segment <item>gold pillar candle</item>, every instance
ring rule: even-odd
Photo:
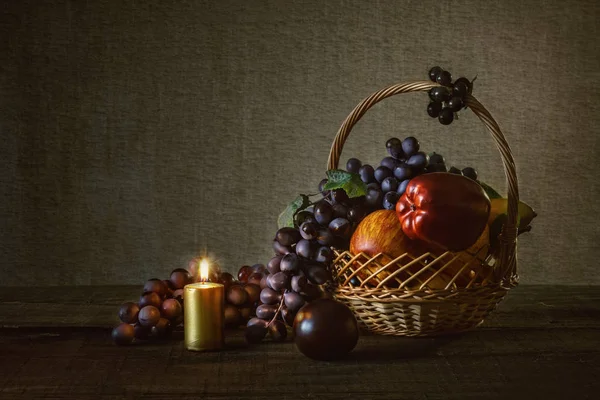
[[[190,284],[185,286],[183,295],[184,303],[184,332],[186,349],[194,351],[202,351],[217,350],[222,348],[224,343],[224,286],[218,283],[206,282],[208,274],[208,263],[204,259],[201,263],[201,276],[202,282]]]

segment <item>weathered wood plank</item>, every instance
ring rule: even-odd
[[[126,301],[138,301],[140,286],[100,286],[98,287],[54,287],[24,288],[0,287],[0,327],[109,327],[118,322],[116,315],[118,305]],[[600,286],[530,286],[522,285],[511,291],[497,309],[485,322],[484,328],[495,328],[508,327],[515,328],[544,327],[548,328],[561,327],[581,328],[590,327],[600,328]]]
[[[225,351],[212,353],[194,353],[186,351],[180,341],[129,347],[117,347],[112,344],[108,333],[91,330],[74,331],[64,330],[41,334],[34,331],[4,330],[0,336],[0,347],[3,353],[2,372],[7,373],[2,380],[0,398],[45,396],[52,398],[82,399],[101,395],[107,398],[127,397],[136,394],[143,398],[157,398],[173,396],[180,398],[197,397],[211,399],[238,398],[308,398],[312,399],[355,398],[479,399],[484,398],[524,398],[532,396],[543,398],[588,398],[600,389],[600,353],[598,336],[596,330],[583,328],[574,335],[572,330],[558,328],[548,331],[519,329],[506,334],[503,330],[481,330],[452,338],[430,339],[408,339],[374,336],[362,337],[356,350],[345,360],[331,363],[315,362],[299,354],[292,343],[275,344],[270,343],[248,348],[243,343],[239,332],[228,335],[229,348]]]
[[[19,326],[19,329],[0,329],[0,399],[58,398],[63,399],[128,399],[133,398],[156,399],[172,398],[183,399],[261,399],[273,397],[283,399],[387,399],[391,398],[432,399],[542,398],[547,399],[580,398],[596,398],[600,390],[600,292],[598,287],[547,287],[523,286],[514,290],[482,328],[457,336],[419,339],[376,336],[361,336],[358,347],[345,360],[329,363],[311,361],[299,353],[292,342],[279,344],[269,343],[247,347],[240,331],[229,331],[226,337],[227,347],[224,351],[211,353],[193,353],[185,350],[180,330],[170,341],[118,347],[111,343],[109,330],[116,319],[117,304],[137,297],[140,287],[40,288],[30,294],[23,289],[5,288],[0,289],[0,326]]]

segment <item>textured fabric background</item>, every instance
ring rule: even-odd
[[[176,1],[64,0],[44,1],[4,0],[0,5],[0,224],[0,283],[8,285],[43,285],[139,283],[153,276],[166,277],[169,271],[206,248],[231,272],[244,263],[266,262],[271,254],[271,242],[279,212],[298,193],[311,193],[324,175],[329,146],[342,120],[362,98],[385,86],[405,80],[424,79],[430,67],[438,63],[458,76],[477,77],[475,93],[499,122],[511,144],[519,169],[521,197],[538,210],[533,232],[519,238],[519,258],[522,283],[599,284],[598,169],[600,70],[599,28],[600,8],[598,1],[349,1],[335,0],[275,1]],[[341,158],[356,156],[373,164],[385,155],[384,142],[392,136],[418,135],[425,150],[443,153],[453,165],[477,167],[483,180],[500,189],[505,189],[499,156],[482,124],[468,111],[448,128],[426,117],[426,94],[412,94],[390,99],[372,109],[354,130]]]

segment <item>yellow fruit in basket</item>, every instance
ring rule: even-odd
[[[519,231],[527,227],[537,215],[533,208],[527,204],[519,200],[518,208],[519,222]],[[495,198],[490,201],[491,206],[490,213],[488,219],[488,225],[491,225],[496,219],[499,216],[507,213],[508,198]]]
[[[401,225],[394,210],[379,210],[370,214],[362,220],[355,230],[350,242],[350,252],[355,255],[363,253],[369,257],[373,257],[381,253],[384,254],[378,258],[379,263],[383,265],[400,256],[407,253],[413,256],[419,256],[426,250],[423,243],[409,239],[403,232]],[[395,271],[398,270],[398,266],[390,266],[369,280],[369,284],[376,285]],[[358,275],[361,280],[365,280],[379,269],[375,264],[364,265]],[[398,283],[393,280],[386,282],[386,286],[393,287],[397,287]],[[402,264],[408,262],[412,258],[408,258],[399,262]],[[359,265],[355,265],[354,268],[359,268]]]

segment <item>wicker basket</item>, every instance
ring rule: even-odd
[[[509,146],[496,122],[487,110],[472,96],[468,94],[465,104],[476,114],[489,130],[501,155],[508,184],[508,218],[500,233],[499,242],[492,254],[485,245],[470,252],[434,254],[430,252],[422,254],[405,254],[395,258],[380,254],[370,257],[363,253],[353,254],[348,251],[336,251],[332,267],[334,282],[332,289],[335,298],[349,306],[354,312],[362,328],[376,334],[406,336],[428,336],[461,332],[477,327],[505,296],[508,290],[517,285],[516,256],[518,186],[514,161]],[[371,107],[383,99],[402,93],[425,91],[439,85],[426,81],[415,81],[390,86],[371,95],[358,104],[342,124],[331,147],[328,162],[328,170],[337,168],[343,146],[352,128]],[[356,276],[361,285],[353,285],[349,282]]]

